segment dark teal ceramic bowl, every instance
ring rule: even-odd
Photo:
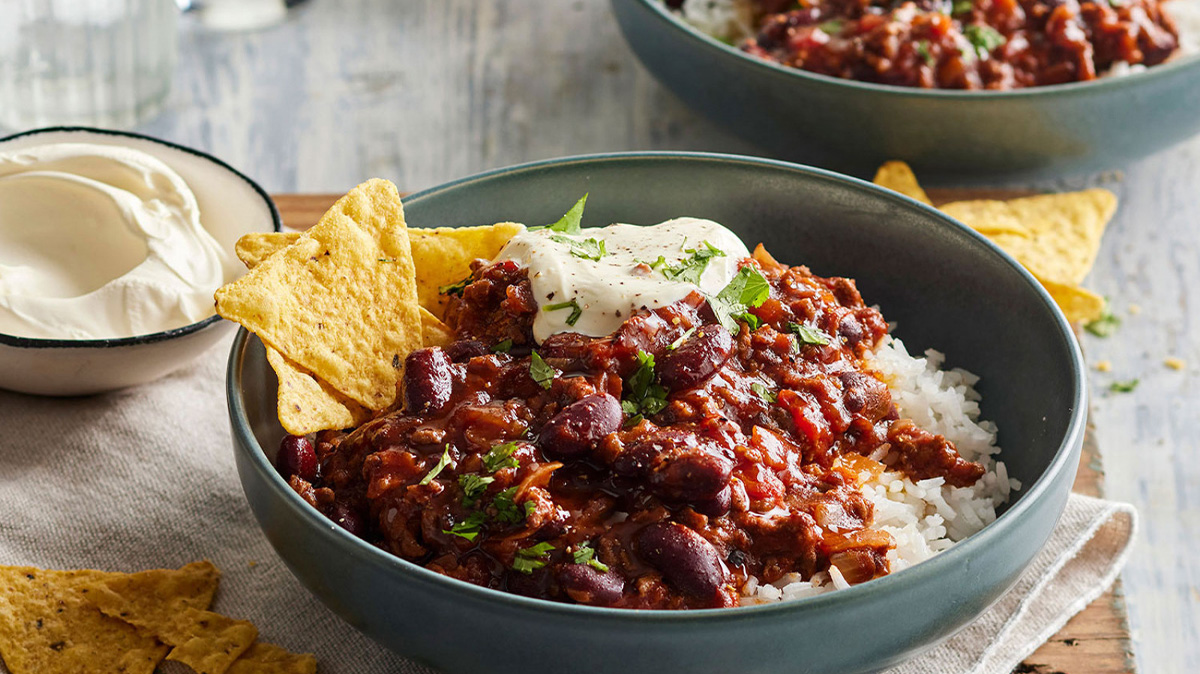
[[[865,175],[887,159],[902,159],[913,165],[919,175],[961,178],[965,174],[1010,174],[1028,178],[1113,169],[1200,133],[1200,57],[1186,57],[1130,75],[1087,82],[1003,92],[928,90],[871,84],[825,76],[778,65],[750,56],[692,28],[667,10],[659,0],[611,0],[615,15],[631,48],[651,72],[689,106],[754,143],[772,155]]]
[[[237,464],[246,496],[266,535],[296,576],[341,617],[394,651],[455,674],[515,674],[571,668],[587,672],[632,674],[761,672],[850,674],[875,671],[906,659],[967,625],[1006,590],[1043,546],[1063,509],[1074,477],[1084,431],[1086,397],[1081,356],[1067,322],[1032,277],[987,240],[929,207],[852,178],[791,164],[733,156],[650,153],[567,158],[494,171],[422,192],[406,200],[406,217],[413,226],[472,225],[498,221],[553,222],[581,193],[590,192],[584,225],[626,222],[649,224],[684,215],[712,218],[729,226],[752,245],[760,241],[781,261],[809,264],[817,274],[854,276],[867,302],[877,302],[913,353],[933,346],[947,353],[949,363],[981,374],[982,412],[999,425],[1004,462],[1025,487],[993,525],[930,561],[865,584],[813,598],[765,606],[685,612],[641,612],[552,603],[480,588],[427,571],[352,537],[305,504],[276,473],[271,461],[283,432],[276,421],[275,380],[258,341],[242,332],[233,346],[228,372],[228,396]]]

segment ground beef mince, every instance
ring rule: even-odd
[[[913,2],[881,2],[877,0],[816,0],[802,3],[758,0],[758,34],[740,45],[748,53],[782,64],[830,76],[891,85],[932,88],[1001,90],[1095,79],[1117,63],[1152,66],[1165,61],[1178,47],[1178,31],[1158,0],[1085,1],[1059,0],[920,0]]]
[[[448,347],[415,350],[404,365],[402,406],[348,432],[323,432],[315,439],[316,469],[305,461],[303,444],[290,439],[289,463],[307,467],[289,481],[307,501],[355,534],[406,560],[469,583],[555,601],[641,609],[734,607],[749,576],[768,583],[794,572],[806,578],[835,565],[848,582],[859,583],[887,573],[892,537],[871,527],[874,507],[858,488],[864,473],[884,469],[872,456],[917,479],[938,476],[955,485],[972,485],[984,469],[961,458],[951,443],[899,418],[886,385],[868,369],[864,357],[887,333],[881,313],[865,305],[851,279],[815,277],[807,268],[782,266],[760,250],[740,264],[756,266],[770,284],[770,297],[729,331],[698,292],[661,309],[636,311],[613,334],[599,338],[561,332],[536,345],[530,330],[537,311],[524,270],[511,262],[476,263],[470,281],[447,308],[447,321],[460,339]]]

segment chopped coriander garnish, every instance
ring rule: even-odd
[[[567,326],[574,326],[578,320],[582,315],[583,311],[574,298],[569,301],[543,306],[543,311],[556,311],[568,308],[573,310],[566,320]]]
[[[449,530],[443,529],[442,533],[461,537],[469,541],[473,541],[480,532],[480,528],[485,521],[486,515],[482,512],[473,512],[465,519],[454,524]]]
[[[543,358],[535,351],[531,351],[530,375],[533,380],[543,388],[547,390],[551,388],[552,382],[557,374],[557,370],[545,362]]]
[[[492,347],[491,351],[495,353],[508,353],[511,349],[513,345],[513,339],[505,339]]]
[[[505,468],[514,468],[519,466],[518,460],[512,456],[518,445],[514,442],[509,442],[494,446],[482,457],[483,468],[489,473],[493,473]]]
[[[546,542],[542,542],[530,547],[518,550],[512,564],[513,569],[525,574],[530,574],[535,570],[545,567],[548,562],[546,558],[551,551],[555,550],[554,546]]]
[[[750,330],[752,332],[758,329],[761,324],[761,320],[756,316],[747,311],[733,316],[734,319],[742,321],[746,323]]]
[[[546,229],[564,234],[573,235],[578,235],[581,231],[581,220],[588,194],[586,194],[578,200],[566,214],[556,222],[550,225],[542,227],[534,227],[530,228],[531,231],[535,230]]]
[[[829,35],[837,35],[841,33],[844,27],[844,21],[840,19],[833,19],[819,24],[817,27],[823,32]]]
[[[754,265],[748,265],[741,268],[731,281],[717,295],[709,297],[710,305],[723,325],[732,333],[736,334],[739,330],[737,321],[740,317],[743,321],[748,308],[758,307],[770,297],[770,285]]]
[[[482,476],[475,474],[465,474],[459,476],[458,481],[464,493],[463,502],[464,506],[470,507],[474,505],[487,488],[490,483],[494,482],[495,478]]]
[[[446,466],[451,464],[451,459],[449,453],[449,445],[447,444],[444,449],[443,455],[430,471],[420,480],[419,485],[428,485]]]
[[[1129,393],[1134,391],[1140,382],[1139,378],[1127,381],[1115,381],[1110,384],[1109,389],[1111,392],[1118,393]]]
[[[533,501],[525,501],[523,504],[524,513],[526,519],[536,510],[537,504]]]
[[[595,550],[590,547],[589,543],[585,542],[578,545],[572,553],[573,562],[576,564],[586,564],[603,573],[608,571],[609,567],[595,558]]]
[[[524,521],[526,514],[524,508],[518,507],[514,500],[514,496],[518,488],[514,486],[500,492],[493,498],[492,505],[496,512],[495,518],[500,522],[508,524],[518,524]]]
[[[607,254],[606,243],[604,239],[588,238],[581,241],[566,236],[558,235],[553,235],[549,238],[556,242],[565,244],[569,246],[571,254],[577,257],[594,261],[598,261]]]
[[[973,0],[954,0],[952,7],[952,14],[964,14],[969,13],[973,10],[974,6]]]
[[[378,262],[387,263],[395,263],[396,261],[395,259],[387,258],[378,258],[377,260]]]
[[[936,60],[931,53],[929,48],[930,44],[928,40],[919,40],[915,45],[915,53],[923,60],[925,64],[932,67],[936,64]]]
[[[655,415],[667,406],[667,393],[664,387],[655,383],[655,361],[653,355],[639,350],[637,355],[639,362],[639,367],[630,378],[628,394],[621,403],[622,411],[631,416],[629,423],[635,423],[645,416]]]
[[[750,386],[753,391],[761,398],[770,403],[775,403],[777,399],[777,394],[769,389],[764,385],[758,382],[752,382]]]
[[[694,327],[684,332],[680,337],[667,346],[668,349],[673,351],[679,348],[690,336],[696,332],[696,328]]]
[[[1091,334],[1100,337],[1108,337],[1112,335],[1121,324],[1121,320],[1118,316],[1114,315],[1106,305],[1100,317],[1085,324],[1084,329]]]
[[[449,285],[440,286],[438,290],[441,295],[455,295],[461,297],[466,286],[470,283],[471,277],[468,276],[457,282]]]
[[[789,331],[796,335],[798,342],[806,344],[822,345],[826,345],[830,343],[829,337],[821,331],[803,324],[793,322],[789,322],[788,327]]]
[[[661,256],[659,260],[663,262],[661,270],[665,277],[671,280],[677,280],[696,284],[700,284],[700,279],[708,264],[709,260],[715,257],[725,257],[725,252],[706,241],[702,241],[703,246],[692,249],[683,250],[691,256],[673,265],[667,265]]]
[[[986,56],[994,49],[1006,43],[1007,39],[1000,33],[990,26],[982,24],[967,25],[963,30],[963,34],[972,45],[980,56]]]

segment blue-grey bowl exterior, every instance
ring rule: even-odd
[[[1200,133],[1200,56],[1183,57],[1138,73],[1086,82],[1004,91],[967,92],[878,85],[820,75],[767,62],[700,33],[671,14],[658,0],[612,0],[612,6],[625,39],[650,72],[686,104],[775,156],[864,175],[885,160],[900,159],[911,163],[919,173],[936,179],[969,174],[1031,178],[1114,169]]]
[[[344,532],[301,500],[271,466],[282,431],[275,418],[274,379],[257,339],[241,331],[229,359],[227,388],[238,472],[250,505],[270,542],[297,577],[340,616],[393,651],[452,673],[526,674],[536,669],[575,667],[587,672],[632,674],[709,673],[850,674],[882,670],[926,649],[962,628],[1005,592],[1043,546],[1063,510],[1074,477],[1085,426],[1086,392],[1082,359],[1069,325],[1036,281],[1003,252],[966,227],[913,200],[839,174],[768,160],[688,153],[635,153],[554,160],[490,172],[422,192],[406,200],[406,218],[412,226],[471,225],[507,220],[538,223],[555,221],[584,191],[590,193],[584,225],[626,222],[649,224],[684,214],[722,221],[751,244],[761,241],[783,262],[808,264],[816,274],[853,276],[870,304],[877,302],[913,352],[932,347],[947,352],[948,364],[980,373],[984,416],[999,424],[1004,461],[1024,486],[996,522],[948,551],[922,564],[849,589],[798,601],[742,608],[680,612],[640,612],[544,602],[462,583],[406,562]]]

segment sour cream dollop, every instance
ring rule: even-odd
[[[202,226],[196,197],[182,177],[155,156],[130,148],[84,143],[57,143],[0,153],[0,333],[33,338],[92,339],[128,337],[182,327],[214,314],[213,292],[237,273],[235,261]]]
[[[534,338],[540,343],[555,333],[574,332],[596,337],[612,334],[637,309],[654,309],[679,301],[696,289],[712,296],[721,291],[738,272],[738,261],[750,255],[745,245],[732,231],[709,219],[677,218],[650,227],[616,223],[607,227],[584,229],[581,234],[569,236],[548,229],[528,230],[513,237],[499,253],[497,260],[511,260],[527,268],[533,294],[539,306],[533,325]],[[669,277],[670,271],[696,259],[697,255],[708,256],[698,283]],[[587,244],[588,238],[604,242],[604,254],[595,260],[597,244]],[[571,324],[577,306],[578,313]]]

